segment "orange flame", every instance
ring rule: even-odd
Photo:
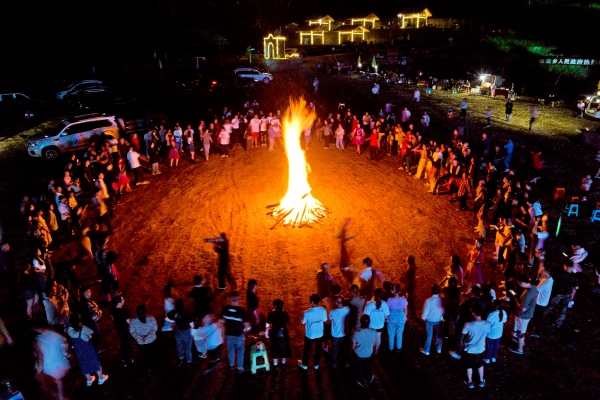
[[[273,216],[285,225],[302,226],[316,221],[325,216],[326,211],[322,204],[311,195],[311,188],[307,179],[310,167],[306,161],[305,153],[300,144],[300,136],[307,128],[311,126],[316,117],[315,111],[307,109],[305,100],[301,98],[297,102],[290,98],[290,104],[283,118],[282,129],[286,154],[288,161],[289,171],[288,175],[289,179],[287,192],[281,200],[280,204],[273,212]]]

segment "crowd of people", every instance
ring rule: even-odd
[[[372,363],[379,351],[402,352],[404,327],[410,317],[415,325],[421,319],[426,332],[420,352],[425,356],[446,350],[466,368],[466,386],[474,388],[473,370],[477,370],[479,387],[485,387],[484,364],[496,362],[504,324],[512,320],[513,354],[524,355],[526,337],[536,338],[562,326],[568,309],[573,306],[587,251],[577,242],[565,258],[547,264],[548,215],[542,208],[535,182],[545,175],[540,151],[532,150],[524,171],[515,168],[513,157],[515,147],[511,139],[493,142],[485,132],[471,147],[457,129],[449,140],[440,143],[427,138],[431,120],[425,111],[416,119],[407,106],[396,117],[396,106],[389,102],[377,113],[355,113],[341,103],[337,111],[320,116],[301,134],[306,150],[316,145],[329,149],[334,136],[338,151],[354,145],[359,156],[368,147],[371,160],[394,157],[399,170],[424,181],[430,194],[446,194],[449,202],[458,201],[459,210],[472,210],[476,240],[467,256],[453,255],[442,281],[417,284],[431,287],[431,296],[422,305],[415,302],[417,262],[410,255],[399,282],[389,282],[368,257],[362,261],[363,269],[356,271],[350,266],[343,236],[340,269],[347,281],[335,283],[328,263],[323,263],[317,275],[316,293],[310,296],[302,321],[291,321],[282,299],[274,299],[272,311],[264,312],[258,296],[258,281],[248,281],[245,308],[240,306],[240,294],[228,265],[228,240],[224,234],[213,241],[219,256],[219,282],[214,291],[202,275],[193,277],[193,288],[186,297],[179,295],[172,281],[164,287],[164,316],[157,318],[147,314],[145,304],[138,304],[132,317],[119,290],[118,255],[110,249],[113,211],[133,186],[147,183],[141,165],[147,161],[154,176],[161,173],[160,164],[176,169],[182,156],[195,163],[196,143],[200,143],[205,161],[214,152],[228,158],[230,149],[239,142],[248,152],[267,147],[271,152],[281,140],[281,111],[263,113],[258,102],[244,104],[244,113],[231,112],[227,107],[208,124],[201,121],[196,132],[189,124],[185,130],[177,123],[170,130],[165,122],[147,132],[141,144],[136,134],[92,145],[81,158],[74,154],[67,162],[61,177],[49,181],[46,193],[24,197],[20,206],[24,238],[29,256],[23,265],[14,265],[8,241],[0,243],[0,270],[15,292],[17,287],[26,303],[25,316],[38,327],[36,352],[40,371],[51,378],[57,392],[61,392],[61,379],[69,369],[67,356],[56,356],[68,339],[87,385],[102,384],[110,377],[103,370],[100,362],[103,308],[108,308],[121,346],[121,360],[126,367],[134,363],[151,371],[157,367],[158,337],[171,334],[177,348],[179,365],[196,364],[193,356],[209,360],[207,372],[218,367],[226,347],[228,367],[241,373],[247,372],[249,344],[267,341],[275,371],[285,367],[292,354],[288,324],[305,324],[304,347],[298,368],[308,370],[312,346],[314,350],[313,369],[320,369],[323,351],[331,368],[354,366],[358,385],[365,387],[374,381]],[[95,288],[84,286],[73,268],[53,268],[52,253],[57,248],[74,241],[80,242],[81,258],[93,258],[103,298],[102,307],[92,299]],[[484,273],[484,246],[490,229],[495,230],[493,270],[504,278],[498,282]],[[0,319],[0,335],[9,345],[13,341]]]

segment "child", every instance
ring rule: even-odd
[[[486,338],[486,353],[484,359],[484,363],[496,362],[500,342],[503,332],[503,328],[504,324],[507,320],[507,313],[502,308],[502,300],[494,300],[493,305],[494,309],[495,310],[488,315],[487,320],[491,325],[491,329]]]

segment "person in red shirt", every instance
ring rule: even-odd
[[[377,130],[374,130],[371,135],[369,139],[370,143],[370,159],[375,159],[377,155],[378,151],[378,135]]]

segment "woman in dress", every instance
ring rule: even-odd
[[[408,302],[406,298],[402,295],[400,285],[396,283],[392,285],[391,292],[393,296],[387,300],[390,313],[388,321],[389,347],[390,351],[398,351],[402,350],[403,340],[402,342],[404,328],[407,318],[407,310]]]
[[[427,162],[428,148],[426,144],[423,143],[419,145],[419,146],[416,150],[416,151],[419,155],[419,159],[416,173],[414,176],[415,179],[420,179],[423,174],[424,171],[427,164]]]
[[[267,314],[267,325],[268,331],[267,335],[270,340],[271,354],[273,358],[273,364],[276,369],[280,358],[282,366],[286,366],[286,358],[291,357],[291,349],[288,329],[287,324],[289,321],[289,314],[284,309],[284,302],[280,299],[276,299],[273,304],[275,308]]]
[[[173,163],[175,162],[175,167],[179,166],[178,165],[179,160],[180,156],[179,152],[177,148],[176,142],[174,137],[171,137],[170,141],[168,157],[170,161],[169,168],[173,167]]]
[[[384,292],[380,287],[374,290],[374,300],[368,302],[365,307],[363,315],[369,315],[370,319],[370,323],[369,328],[376,330],[378,334],[376,346],[376,351],[378,351],[381,344],[381,336],[386,322],[390,314],[390,311],[387,303],[383,299]]]
[[[90,328],[81,324],[79,315],[74,313],[69,316],[70,326],[67,331],[74,349],[81,371],[87,377],[87,386],[91,386],[96,379],[91,373],[97,373],[98,384],[102,385],[110,376],[103,374],[97,350],[92,343],[91,339],[94,333]]]
[[[354,137],[352,143],[357,146],[357,154],[359,155],[361,154],[362,146],[364,143],[364,131],[362,127],[357,125],[357,129],[355,130]]]
[[[131,192],[132,190],[130,186],[130,179],[128,178],[125,166],[121,159],[119,162],[119,171],[117,175],[115,183],[118,188],[117,192],[119,196],[125,192]]]
[[[470,252],[468,256],[469,258],[468,265],[464,277],[464,281],[466,292],[470,292],[471,287],[475,285],[482,285],[485,281],[483,271],[483,261],[484,253],[483,246],[484,240],[480,238],[476,240],[474,248]]]

